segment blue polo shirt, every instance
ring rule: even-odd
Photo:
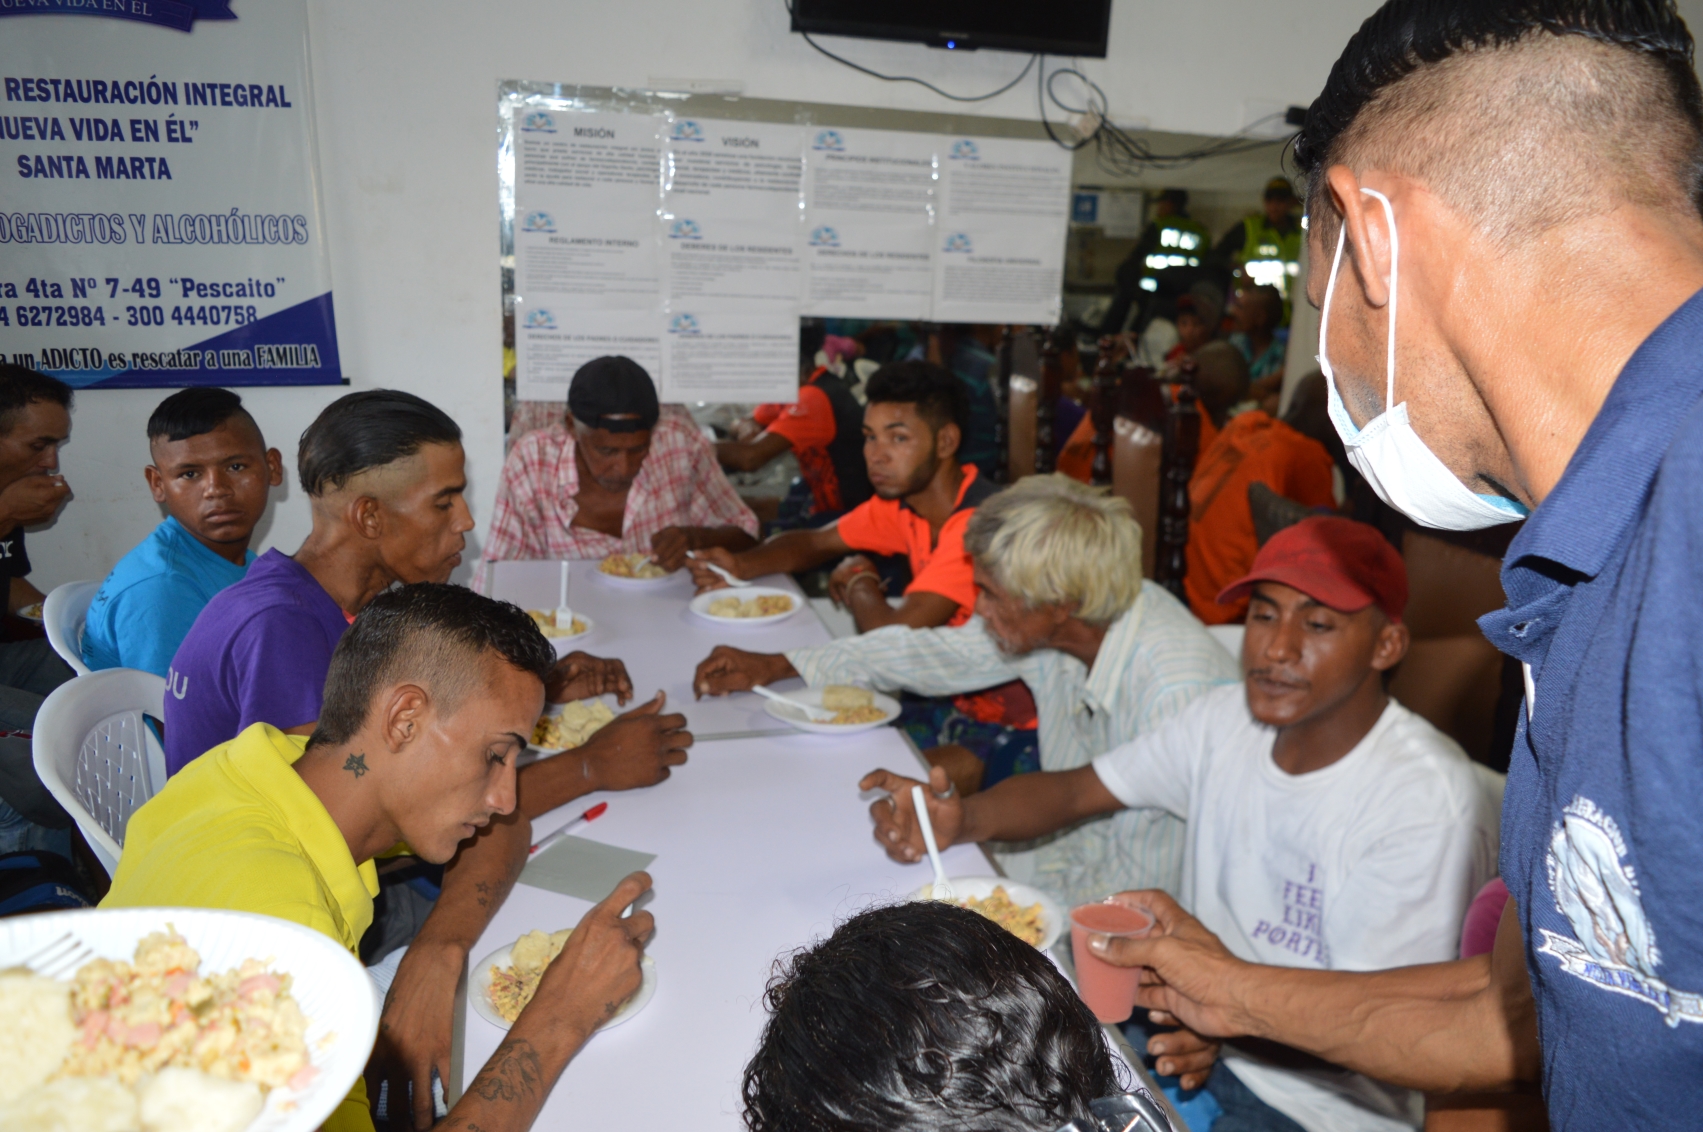
[[[176,650],[206,604],[220,591],[241,579],[255,555],[247,551],[244,565],[238,565],[209,550],[173,517],[167,517],[152,533],[119,561],[97,592],[88,611],[82,641],[82,658],[92,671],[121,667],[148,671],[165,678]]]
[[[1479,621],[1490,641],[1529,667],[1528,701],[1513,752],[1502,822],[1501,873],[1518,905],[1537,1010],[1548,1109],[1554,1130],[1697,1127],[1703,1107],[1703,626],[1703,295],[1701,291],[1671,316],[1630,358],[1562,477],[1509,548],[1501,574],[1509,605]]]

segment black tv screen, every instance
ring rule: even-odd
[[[793,0],[791,28],[797,32],[922,42],[938,47],[962,50],[984,48],[1055,55],[1105,58],[1111,0],[1052,0],[1046,4],[1030,0]]]

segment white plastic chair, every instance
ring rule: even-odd
[[[42,704],[35,721],[32,745],[34,766],[41,781],[76,822],[87,842],[110,875],[116,870],[129,818],[167,781],[163,747],[143,719],[144,715],[162,719],[166,681],[155,674],[129,669],[110,669],[77,677],[54,690]]]
[[[88,610],[102,583],[98,581],[79,581],[61,584],[48,594],[43,605],[43,622],[51,648],[80,676],[88,675],[90,670],[82,659],[81,648],[83,632]]]

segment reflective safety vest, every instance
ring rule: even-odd
[[[1159,230],[1158,246],[1150,250],[1143,265],[1142,276],[1151,276],[1166,268],[1186,266],[1199,267],[1203,257],[1210,249],[1210,235],[1203,225],[1188,217],[1171,216],[1155,222]]]
[[[1256,285],[1272,285],[1283,294],[1287,311],[1290,299],[1291,280],[1298,277],[1304,234],[1298,223],[1289,233],[1281,233],[1270,222],[1264,212],[1249,215],[1244,221],[1245,241],[1241,253],[1241,275]]]

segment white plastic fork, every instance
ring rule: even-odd
[[[729,571],[717,564],[708,561],[700,556],[695,552],[689,552],[690,557],[704,565],[723,579],[731,586],[741,588],[753,585],[751,581],[737,577]]]
[[[559,632],[571,633],[574,620],[573,612],[568,603],[569,571],[570,563],[564,560],[561,564],[559,599],[555,612],[555,625]]]
[[[811,722],[825,723],[832,721],[837,713],[827,709],[803,703],[778,693],[763,685],[757,684],[751,689],[760,695],[775,702],[787,705],[802,711]]]
[[[23,967],[38,975],[55,978],[71,972],[96,956],[94,950],[71,931],[62,934],[13,965]]]
[[[932,886],[931,895],[934,900],[953,900],[954,893],[947,879],[927,808],[923,785],[912,786],[911,793],[913,805],[928,855],[934,871],[935,879]]]

